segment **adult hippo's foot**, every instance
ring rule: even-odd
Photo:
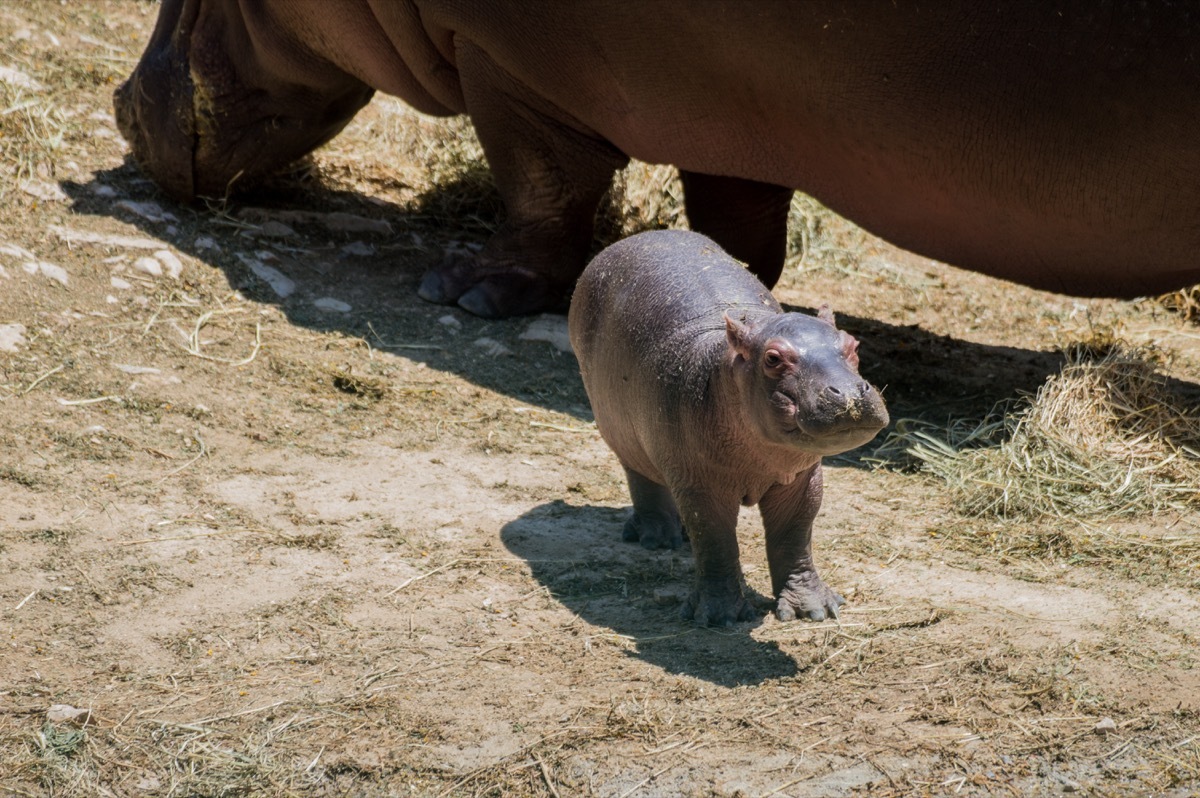
[[[418,295],[424,300],[439,304],[456,304],[474,315],[486,318],[499,318],[537,313],[543,311],[564,310],[569,294],[569,285],[561,285],[530,269],[512,264],[498,263],[483,253],[453,253],[447,255],[441,266],[426,273],[418,288]]]
[[[779,595],[775,611],[779,621],[790,621],[800,617],[814,621],[822,621],[828,618],[835,619],[839,618],[839,608],[846,602],[843,598],[827,586],[814,571],[805,571],[792,575]]]
[[[492,318],[563,309],[578,276],[583,272],[592,238],[595,212],[616,171],[626,166],[629,157],[512,75],[467,37],[454,39],[463,96],[508,215],[506,223],[478,254],[469,257],[455,256],[423,277],[418,294],[429,302],[454,303],[477,315]]]

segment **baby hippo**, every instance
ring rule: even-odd
[[[868,443],[889,421],[880,393],[858,375],[857,339],[837,329],[832,312],[823,306],[817,317],[786,312],[755,277],[705,236],[681,230],[637,234],[605,249],[588,266],[577,283],[569,313],[570,336],[600,433],[625,468],[634,509],[623,536],[650,549],[680,547],[685,529],[694,553],[696,582],[681,614],[702,624],[726,625],[755,616],[746,598],[736,535],[739,505],[759,505],[765,529],[767,553],[778,619],[837,617],[843,599],[820,580],[812,558],[812,526],[822,500],[821,458]]]

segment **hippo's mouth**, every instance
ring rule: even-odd
[[[825,427],[815,430],[798,426],[788,432],[797,447],[815,454],[826,456],[836,455],[858,447],[872,440],[886,424],[873,421],[869,423],[839,424],[833,427]]]

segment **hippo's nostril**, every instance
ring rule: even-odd
[[[825,389],[826,394],[833,397],[841,397],[841,391],[834,386],[827,386]]]
[[[865,380],[859,383],[858,388],[859,395],[863,397],[869,396],[873,389],[872,385]]]

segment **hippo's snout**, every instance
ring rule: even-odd
[[[174,63],[168,58],[152,58],[148,56],[114,94],[114,110],[118,128],[130,147],[134,160],[160,187],[175,199],[186,202],[193,200],[196,194],[194,176],[195,120],[192,104],[193,86],[186,66]]]
[[[833,454],[843,452],[866,443],[889,423],[890,419],[881,395],[869,382],[854,375],[852,379],[827,384],[818,391],[812,406],[805,409],[802,402],[797,409],[796,424],[799,431],[811,442],[810,447],[823,454]]]

